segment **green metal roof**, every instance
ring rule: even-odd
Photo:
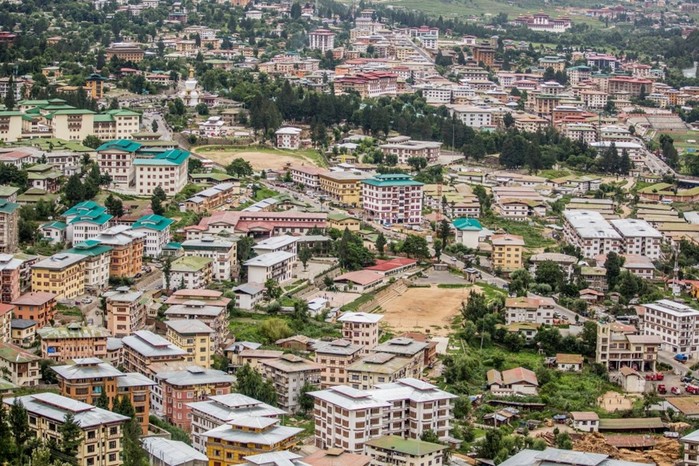
[[[373,438],[366,442],[369,445],[382,449],[401,453],[412,456],[420,456],[434,453],[448,448],[442,445],[423,441],[415,439],[406,439],[396,436],[388,435],[383,437]]]
[[[415,181],[408,175],[402,174],[384,174],[382,175],[376,175],[375,177],[362,180],[363,183],[375,186],[423,186],[423,183]]]
[[[53,115],[71,115],[92,114],[96,114],[93,111],[85,109],[65,109],[61,110],[58,110],[54,112],[53,111]]]
[[[18,111],[0,111],[0,116],[8,117],[17,116],[22,116],[22,113]]]
[[[174,220],[154,214],[149,214],[151,215],[146,215],[140,218],[133,224],[132,228],[137,229],[141,228],[159,231],[162,231],[169,227],[174,221]]]
[[[454,219],[452,223],[457,230],[466,231],[480,231],[483,229],[481,223],[477,219],[462,217]]]
[[[69,222],[69,224],[74,224],[80,222],[84,222],[91,223],[99,225],[103,225],[110,221],[114,217],[104,212],[100,212],[99,210],[95,210],[83,215],[78,215]]]
[[[229,175],[223,173],[215,172],[210,173],[199,173],[191,174],[190,177],[195,180],[199,180],[212,179],[218,181],[225,181],[234,180],[235,178]]]
[[[148,159],[137,159],[133,161],[134,165],[180,165],[186,161],[190,155],[190,152],[179,149],[171,149],[156,155],[152,158]]]
[[[212,259],[196,256],[188,256],[179,258],[172,262],[171,267],[172,272],[194,272],[199,271],[203,269],[212,262]]]
[[[67,226],[64,222],[56,221],[52,221],[41,225],[41,228],[52,228],[60,230],[65,230]]]
[[[93,119],[94,122],[113,122],[114,120],[113,116],[109,114],[96,114]]]
[[[13,186],[5,185],[0,185],[0,196],[7,197],[5,196],[10,196],[18,192],[19,188]]]
[[[65,251],[64,252],[83,255],[90,256],[97,256],[108,252],[112,250],[112,247],[101,244],[99,241],[93,240],[88,240],[78,243],[72,248]]]
[[[6,200],[0,200],[0,212],[5,213],[13,213],[19,206],[19,204],[5,201]]]
[[[142,145],[141,143],[129,140],[125,140],[114,140],[104,143],[96,149],[96,151],[115,150],[119,150],[127,152],[136,152]]]
[[[102,213],[107,210],[102,206],[93,201],[85,201],[75,205],[62,214],[65,217],[73,215],[82,215],[88,212],[95,210],[101,209]]]

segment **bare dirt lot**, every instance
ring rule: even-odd
[[[462,301],[467,299],[469,292],[481,290],[476,286],[468,288],[438,288],[435,284],[428,288],[410,288],[400,296],[392,299],[382,305],[384,317],[383,321],[395,332],[418,331],[440,336],[448,336],[450,332],[450,327],[453,317],[459,313]]]
[[[273,150],[266,151],[246,150],[205,150],[200,152],[195,150],[198,155],[221,165],[226,166],[233,160],[237,158],[242,158],[250,163],[254,170],[268,169],[277,170],[283,169],[287,164],[316,166],[315,162],[300,151],[296,152],[277,151]]]

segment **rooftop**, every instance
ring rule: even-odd
[[[408,439],[392,435],[387,435],[377,438],[373,438],[365,443],[369,446],[385,450],[396,452],[415,457],[425,456],[446,449],[446,446],[415,439]]]
[[[20,401],[28,412],[43,418],[46,418],[62,424],[67,414],[73,414],[76,423],[83,429],[97,426],[115,424],[121,424],[129,420],[128,417],[56,394],[52,393],[41,393],[14,398],[8,398],[2,399],[6,406],[12,406],[16,400]]]

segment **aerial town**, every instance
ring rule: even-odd
[[[688,0],[428,0],[356,1],[335,0],[0,0],[0,465],[19,466],[699,466],[699,3]]]

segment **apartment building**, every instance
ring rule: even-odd
[[[378,345],[379,339],[379,322],[383,319],[383,315],[359,312],[345,312],[338,320],[342,325],[342,334],[344,339],[363,348],[362,354],[366,354],[372,349]]]
[[[645,79],[622,76],[608,78],[607,91],[609,95],[613,96],[620,95],[629,95],[633,97],[639,97],[642,93],[649,94],[653,91],[653,81],[649,79]]]
[[[154,377],[157,371],[157,364],[169,362],[185,362],[187,356],[187,352],[173,344],[163,337],[146,330],[140,330],[129,336],[122,338],[123,347],[124,367],[127,371],[138,372],[152,378]]]
[[[145,242],[145,236],[141,233],[132,231],[130,226],[124,225],[116,225],[105,230],[98,236],[94,239],[102,244],[112,247],[110,263],[109,275],[114,278],[125,277],[130,278],[141,272],[142,268]]]
[[[621,253],[623,245],[622,238],[615,228],[598,212],[587,210],[566,210],[564,213],[564,237],[567,243],[580,248],[583,257],[588,258],[593,258],[601,254],[606,254],[610,252]]]
[[[122,448],[123,426],[129,419],[128,417],[53,393],[40,393],[14,398],[6,398],[2,401],[8,409],[15,403],[21,403],[28,414],[28,428],[32,435],[44,442],[54,441],[61,444],[61,427],[67,415],[72,415],[81,432],[80,441],[74,463],[79,466],[118,466],[122,464]]]
[[[315,443],[318,448],[338,448],[351,453],[362,453],[368,440],[384,435],[398,435],[405,438],[418,439],[426,430],[431,430],[440,438],[448,438],[453,406],[453,400],[456,396],[441,390],[435,386],[417,379],[405,378],[393,383],[381,384],[370,390],[359,390],[346,386],[338,386],[310,393],[314,398]]]
[[[175,221],[155,214],[149,214],[138,219],[132,226],[132,231],[138,233],[145,235],[144,250],[144,255],[148,257],[155,258],[160,257],[163,248],[170,240],[170,227]]]
[[[186,300],[179,304],[172,304],[165,312],[165,317],[170,320],[199,320],[215,331],[212,337],[215,350],[218,350],[221,344],[224,343],[228,335],[228,318],[227,303],[231,301],[227,297],[222,300]],[[166,302],[166,304],[171,304],[171,302]]]
[[[71,364],[50,367],[56,374],[61,395],[86,404],[95,405],[101,394],[105,393],[112,406],[120,397],[127,397],[134,408],[135,414],[144,434],[148,432],[148,428],[150,409],[150,388],[156,384],[140,373],[124,373],[98,358],[83,358],[73,360]]]
[[[261,255],[280,252],[288,252],[296,255],[298,250],[298,244],[299,238],[294,236],[286,235],[279,236],[274,236],[258,242],[252,247],[256,254]]]
[[[283,283],[287,282],[293,278],[293,266],[296,261],[296,254],[284,251],[271,253],[260,255],[246,261],[244,264],[248,269],[248,282],[264,284],[269,279],[275,280],[279,283]]]
[[[186,443],[179,441],[175,441],[160,437],[146,437],[141,440],[142,446],[148,456],[148,464],[154,466],[209,466],[209,460],[206,455],[194,449]]]
[[[353,363],[358,360],[362,352],[363,347],[359,345],[353,344],[346,340],[342,339],[338,339],[330,342],[321,342],[315,345],[315,362],[322,366],[321,381],[320,386],[324,388],[335,385],[345,385],[349,383],[347,375],[347,368]]]
[[[493,270],[499,269],[505,272],[511,272],[518,269],[523,268],[522,254],[525,244],[522,236],[503,234],[492,235],[491,241],[492,247],[491,259]]]
[[[19,204],[0,199],[0,253],[13,253],[17,251],[19,241],[18,236]]]
[[[309,41],[309,48],[319,50],[324,54],[325,52],[334,48],[335,33],[327,29],[317,29],[308,33]]]
[[[655,371],[659,352],[662,344],[662,340],[659,335],[642,335],[632,326],[615,323],[598,325],[595,362],[604,365],[610,371],[618,371],[624,366],[640,372]]]
[[[107,327],[114,337],[120,338],[131,335],[145,327],[146,319],[146,307],[149,301],[142,291],[132,290],[128,287],[120,287],[115,290],[103,293],[106,303],[106,311]]]
[[[5,110],[6,111],[0,111],[0,141],[10,143],[19,141],[23,137],[22,130],[23,123],[22,116],[22,112]]]
[[[21,295],[10,303],[16,308],[12,311],[14,319],[33,320],[39,329],[47,325],[53,320],[56,310],[56,294],[45,292],[29,292]]]
[[[443,451],[449,447],[439,444],[427,442],[417,439],[406,439],[399,435],[387,435],[368,440],[365,445],[365,454],[370,457],[372,466],[392,466],[396,465],[407,466],[434,466],[443,464]]]
[[[683,456],[681,464],[684,466],[699,466],[699,430],[696,430],[680,438],[680,442],[682,446]]]
[[[361,198],[362,207],[369,217],[375,221],[392,224],[420,224],[422,220],[423,196],[423,183],[415,181],[408,175],[398,174],[385,174],[362,180]]]
[[[9,381],[18,387],[34,387],[39,385],[41,377],[41,372],[39,362],[41,358],[15,345],[3,341],[0,345],[0,370],[3,374],[3,378]]]
[[[211,367],[213,355],[215,354],[215,350],[212,337],[215,333],[213,329],[200,320],[192,319],[184,319],[180,320],[167,320],[165,324],[167,328],[165,338],[175,345],[187,352],[186,361],[205,368]]]
[[[341,172],[327,172],[319,175],[319,190],[326,194],[332,200],[343,205],[358,207],[361,199],[361,182],[370,176],[362,172],[343,171]]]
[[[9,254],[0,254],[0,302],[7,303],[17,299],[21,293],[21,289],[20,268],[23,262],[23,261]]]
[[[650,225],[647,221],[639,219],[614,219],[609,222],[620,235],[622,240],[622,251],[627,254],[644,256],[651,260],[658,260],[661,256],[661,250],[662,234]]]
[[[105,56],[107,61],[111,60],[114,55],[121,60],[126,61],[130,61],[134,63],[138,63],[144,59],[145,51],[136,44],[121,42],[110,44],[110,46],[105,51]]]
[[[343,76],[335,79],[334,84],[335,94],[340,95],[355,92],[362,98],[377,98],[383,96],[397,96],[397,74],[386,72],[367,72],[365,73],[359,73],[349,76]]]
[[[135,184],[134,177],[133,162],[136,156],[136,152],[142,147],[141,143],[129,140],[119,139],[120,140],[109,141],[103,144],[96,149],[97,156],[96,160],[101,173],[108,174],[112,180],[110,187],[120,189],[129,189]]]
[[[162,390],[162,398],[163,414],[168,421],[186,431],[190,431],[191,415],[191,408],[185,400],[194,402],[207,400],[211,396],[220,396],[229,394],[236,378],[219,370],[203,368],[195,365],[183,370],[165,374],[158,374]]]
[[[212,464],[224,466],[230,466],[243,463],[245,457],[266,453],[283,451],[293,448],[300,440],[299,436],[303,429],[293,427],[281,426],[279,420],[267,418],[242,416],[235,418],[223,425],[202,434],[206,439],[206,454]]]
[[[232,419],[244,417],[252,418],[257,417],[277,420],[288,413],[287,412],[242,394],[236,393],[231,393],[224,395],[209,396],[207,400],[187,403],[190,409],[191,418],[190,429],[193,447],[198,451],[206,452],[206,438],[203,433],[224,425]]]
[[[415,340],[408,337],[396,337],[374,347],[371,352],[375,354],[383,353],[392,354],[401,357],[407,358],[410,362],[407,368],[407,377],[420,378],[425,367],[426,355],[429,344],[425,342]]]
[[[212,259],[198,256],[185,256],[172,261],[169,282],[167,276],[163,274],[163,288],[170,290],[186,288],[190,289],[205,288],[212,282]]]
[[[355,389],[364,390],[369,390],[378,384],[394,382],[400,379],[408,377],[413,372],[414,362],[412,358],[399,356],[391,353],[374,353],[360,359],[346,367],[348,385]]]
[[[230,280],[238,274],[237,253],[237,243],[238,237],[227,238],[206,236],[200,239],[187,240],[181,243],[185,257],[190,256],[204,257],[212,260],[212,278],[217,281]]]
[[[150,195],[156,187],[161,187],[167,196],[173,196],[181,191],[187,183],[188,179],[188,160],[190,153],[186,151],[178,149],[171,149],[164,152],[157,154],[151,158],[137,158],[133,161],[135,184],[135,191],[141,195]]]
[[[0,303],[0,342],[9,343],[12,339],[12,329],[13,313],[16,308],[13,304]]]
[[[507,297],[505,305],[505,310],[506,324],[525,323],[531,323],[549,325],[553,325],[555,306],[555,302],[552,298],[542,297]]]
[[[292,354],[283,354],[280,358],[265,360],[261,361],[261,371],[265,377],[273,382],[277,395],[277,403],[279,407],[289,412],[296,412],[299,408],[299,400],[303,386],[307,383],[314,385],[319,385],[323,368],[320,364],[310,361]]]
[[[83,294],[85,290],[85,256],[77,254],[65,253],[58,253],[43,260],[36,263],[32,266],[32,273],[31,286],[32,292],[45,292],[54,294],[57,300],[64,299],[70,299]]]
[[[316,228],[322,230],[327,229],[327,213],[316,213],[292,211],[274,212],[217,211],[209,217],[203,218],[198,225],[185,227],[186,239],[196,239],[208,235],[217,235],[225,232],[231,235],[239,233],[257,237],[267,237],[285,234],[294,234],[303,235]]]
[[[232,202],[233,198],[240,194],[240,183],[236,181],[230,182],[219,183],[209,188],[204,189],[185,201],[185,209],[198,213],[210,212]]]
[[[310,190],[315,190],[319,188],[319,175],[327,172],[327,170],[310,166],[292,166],[289,170],[293,182],[297,184],[301,185]]]
[[[275,133],[275,144],[277,148],[283,149],[296,150],[301,147],[301,137],[302,131],[300,128],[290,127],[281,127]]]
[[[101,327],[85,326],[78,323],[71,323],[64,326],[54,327],[46,326],[36,331],[41,340],[41,354],[43,359],[49,359],[56,362],[62,362],[89,357],[107,358],[107,338],[112,336],[107,329]]]
[[[67,253],[83,256],[85,289],[88,290],[98,292],[106,288],[109,281],[109,274],[112,248],[102,244],[95,240],[92,239],[75,244],[73,248],[64,251]]]
[[[387,143],[379,146],[384,155],[396,155],[398,159],[398,164],[406,165],[409,158],[416,157],[424,158],[430,162],[436,161],[440,154],[442,142],[413,140],[407,136],[398,136],[387,139]]]
[[[490,128],[494,127],[493,120],[493,116],[494,110],[491,108],[466,105],[455,105],[450,107],[450,113],[458,120],[467,126],[474,128]]]
[[[99,236],[102,232],[108,228],[113,217],[106,212],[106,208],[96,205],[88,210],[81,207],[87,203],[81,203],[65,213],[67,228],[67,239],[74,245]],[[76,211],[81,212],[76,215],[72,215],[70,211]],[[92,201],[86,201],[92,204]]]
[[[652,303],[642,304],[639,313],[639,330],[644,335],[656,335],[662,340],[661,349],[674,353],[685,353],[692,356],[699,351],[699,311],[683,304],[665,299]]]

